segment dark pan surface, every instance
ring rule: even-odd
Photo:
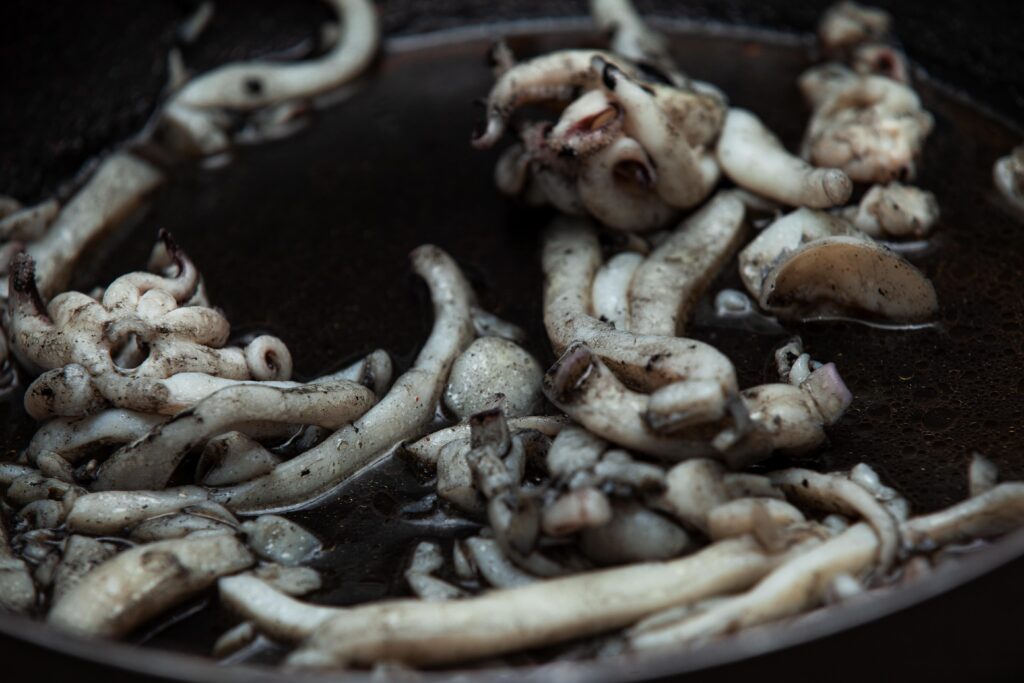
[[[490,179],[495,155],[472,152],[467,139],[478,114],[470,102],[486,93],[491,79],[481,57],[489,41],[462,40],[387,56],[347,102],[317,115],[313,125],[289,140],[238,151],[231,165],[215,170],[181,169],[157,196],[148,215],[81,273],[83,287],[143,266],[158,226],[169,228],[200,265],[213,301],[223,308],[239,333],[265,329],[281,336],[293,351],[299,376],[310,377],[372,349],[385,347],[406,365],[431,328],[425,288],[408,273],[407,251],[428,240],[450,251],[466,268],[486,307],[528,328],[531,348],[544,362],[552,361],[541,326],[537,234],[550,214],[515,208],[497,194]],[[931,250],[913,258],[936,283],[943,310],[938,327],[909,333],[881,331],[857,325],[811,324],[797,328],[815,357],[835,360],[855,395],[854,408],[832,432],[831,447],[799,463],[828,470],[867,460],[921,512],[943,507],[966,496],[966,466],[973,450],[987,454],[1010,480],[1024,477],[1019,402],[1010,399],[1024,389],[1021,349],[1024,301],[1014,290],[1024,265],[1020,225],[999,201],[988,178],[993,160],[1019,141],[1016,133],[924,81],[917,87],[938,125],[927,145],[919,183],[938,195],[944,214]],[[404,591],[399,575],[415,537],[449,538],[469,532],[466,525],[439,519],[428,495],[431,487],[396,459],[363,474],[322,507],[292,514],[327,540],[330,549],[319,564],[329,585],[316,599],[335,604],[353,604]],[[676,41],[681,64],[692,75],[721,85],[735,104],[753,109],[792,146],[807,119],[794,85],[796,75],[811,62],[805,47],[795,44],[685,34]],[[692,334],[720,346],[736,361],[744,386],[772,379],[771,351],[785,338],[723,327],[704,317],[692,327]],[[137,635],[162,647],[201,654],[231,620],[203,600],[182,610],[176,622]],[[591,35],[553,35],[513,41],[516,51],[524,55],[591,40]],[[3,446],[11,453],[32,431],[13,405],[1,412]],[[737,284],[731,267],[713,289]]]

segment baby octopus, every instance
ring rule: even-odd
[[[169,274],[138,272],[122,276],[109,285],[98,300],[80,292],[64,292],[45,305],[36,286],[34,259],[25,253],[15,256],[9,284],[8,321],[12,350],[24,366],[44,371],[27,389],[25,401],[27,411],[38,420],[53,416],[84,416],[110,406],[146,412],[172,414],[184,407],[166,380],[181,373],[199,373],[202,379],[214,377],[230,380],[286,380],[291,374],[292,359],[285,345],[275,337],[259,336],[244,347],[225,346],[230,332],[229,323],[217,309],[192,304],[200,289],[200,277],[193,263],[165,231],[159,236],[173,265]]]
[[[566,102],[556,122],[536,121],[518,124],[519,141],[502,153],[495,170],[496,186],[507,195],[519,196],[532,205],[550,204],[569,215],[590,215],[610,230],[648,231],[665,225],[681,211],[695,207],[711,195],[722,173],[742,187],[784,204],[826,209],[846,203],[853,185],[842,169],[815,168],[786,151],[774,135],[749,111],[728,108],[725,96],[712,85],[688,79],[674,68],[660,36],[643,26],[627,2],[595,2],[594,11],[602,25],[614,29],[612,42],[630,48],[619,54],[593,50],[565,50],[517,63],[503,44],[494,52],[501,55],[494,85],[487,99],[486,126],[472,142],[479,149],[489,148],[499,140],[516,110],[526,104],[543,101]]]

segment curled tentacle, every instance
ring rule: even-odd
[[[159,489],[165,486],[174,469],[191,448],[213,436],[248,422],[265,421],[293,424],[316,424],[336,428],[361,416],[373,405],[373,393],[361,385],[344,381],[282,389],[256,384],[245,384],[226,388],[214,393],[191,409],[158,426],[150,434],[118,451],[102,464],[93,486],[94,490],[131,489]]]
[[[212,585],[219,577],[240,571],[254,563],[251,555],[230,533],[208,536],[190,536],[180,539],[147,544],[124,552],[103,563],[62,596],[47,616],[48,623],[59,629],[89,636],[119,637],[172,606]]]
[[[736,392],[736,379],[732,363],[713,347],[691,339],[637,334],[615,329],[590,314],[592,284],[601,260],[601,251],[593,230],[585,224],[563,220],[551,226],[545,236],[543,252],[543,267],[545,274],[545,325],[556,352],[562,352],[574,341],[582,342],[628,385],[642,390],[653,391],[674,383],[694,387],[693,403],[686,409],[693,423],[719,419],[726,413],[726,398]]]
[[[379,38],[378,20],[374,6],[369,0],[331,0],[331,4],[342,26],[342,32],[335,47],[325,56],[316,60],[291,64],[278,64],[266,62],[246,62],[222,66],[188,83],[175,97],[176,104],[199,109],[219,109],[250,110],[289,100],[304,98],[336,88],[361,73],[375,54]]]
[[[325,492],[384,453],[398,442],[419,435],[433,418],[451,365],[473,337],[471,288],[450,256],[434,246],[423,246],[412,252],[413,268],[428,283],[435,309],[434,329],[411,369],[398,378],[386,396],[360,419],[337,432],[320,445],[298,457],[281,464],[269,474],[241,485],[219,490],[215,494],[216,499],[234,510],[268,509],[309,500]]]
[[[136,272],[121,276],[107,287],[102,298],[103,305],[110,311],[133,310],[138,307],[140,298],[148,292],[156,290],[172,297],[178,305],[183,304],[194,295],[200,279],[198,271],[193,262],[177,244],[169,232],[161,228],[157,238],[163,245],[166,253],[176,271],[175,276],[167,277],[156,273]]]
[[[29,462],[35,463],[39,455],[46,452],[55,453],[72,464],[92,451],[104,446],[124,444],[136,440],[167,418],[162,416],[117,409],[109,409],[98,414],[79,418],[59,418],[48,421],[35,433],[26,451]]]
[[[738,199],[727,193],[719,193],[703,208],[675,229],[670,237],[651,253],[638,269],[630,284],[629,297],[630,320],[628,328],[632,333],[671,336],[682,334],[691,308],[736,248],[741,237],[745,208]]]
[[[113,154],[102,161],[87,183],[62,209],[43,237],[30,244],[27,249],[35,261],[39,290],[45,298],[63,290],[69,281],[74,267],[81,254],[94,245],[139,207],[145,197],[163,182],[164,175],[154,166],[127,152],[122,151]]]
[[[808,470],[795,468],[771,473],[770,477],[773,483],[783,489],[787,496],[796,500],[820,506],[829,511],[861,515],[877,535],[877,559],[883,570],[887,570],[892,564],[900,547],[900,527],[888,510],[876,500],[874,496],[862,487],[846,478],[835,474],[822,474]]]
[[[815,208],[828,208],[845,204],[853,191],[853,182],[840,168],[815,168],[786,151],[779,140],[749,111],[733,108],[728,112],[716,150],[718,160],[725,174],[739,185],[758,194],[788,205]]]
[[[306,668],[337,667],[389,659],[412,664],[439,664],[489,656],[586,636],[621,627],[667,607],[695,602],[719,593],[745,589],[772,569],[778,561],[747,539],[719,543],[688,557],[668,562],[641,564],[553,579],[515,588],[494,590],[477,597],[431,604],[415,600],[391,601],[333,612],[327,619],[318,620],[315,630],[289,658],[289,665]]]

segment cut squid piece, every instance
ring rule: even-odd
[[[684,530],[658,513],[634,502],[619,502],[614,507],[610,519],[606,524],[584,528],[580,536],[581,549],[588,558],[599,565],[608,565],[671,559],[680,555],[693,548],[694,543]]]
[[[478,514],[483,512],[483,500],[475,486],[473,470],[468,459],[469,454],[472,448],[468,440],[459,439],[446,444],[442,449],[436,461],[437,482],[436,487],[439,496],[465,511]]]
[[[234,531],[236,525],[230,525],[208,517],[184,513],[174,513],[149,519],[141,523],[130,532],[130,539],[138,543],[147,543],[182,538],[196,532],[223,531],[229,533]]]
[[[313,619],[317,622],[303,630],[311,634],[287,660],[288,665],[304,668],[342,667],[388,660],[414,665],[436,665],[496,655],[582,637],[626,626],[649,614],[669,607],[696,602],[711,596],[745,589],[773,569],[782,558],[765,553],[750,538],[718,543],[691,556],[665,563],[647,563],[554,579],[512,589],[494,590],[477,597],[440,603],[403,600],[335,611],[333,616],[321,621],[319,611]]]
[[[664,435],[653,430],[645,419],[650,402],[650,396],[630,390],[617,378],[603,361],[582,343],[573,343],[545,376],[545,394],[551,402],[588,430],[599,436],[622,446],[672,461],[701,457],[714,457],[718,453],[710,443],[715,433],[699,426],[682,435]]]
[[[278,590],[292,596],[301,596],[320,589],[322,585],[322,580],[319,572],[310,567],[300,566],[284,566],[273,563],[262,563],[256,568],[251,570],[251,574]]]
[[[247,546],[260,558],[286,566],[296,566],[307,560],[321,549],[321,543],[317,538],[297,524],[285,518],[275,515],[262,515],[253,520],[244,522],[240,527],[241,532],[245,535]]]
[[[873,237],[890,236],[896,238],[919,238],[928,234],[939,217],[939,206],[933,194],[915,187],[893,182],[886,185],[875,185],[865,195],[857,207],[845,209],[843,213],[856,227]]]
[[[549,400],[590,431],[619,445],[671,461],[699,458],[718,458],[733,467],[744,467],[776,450],[806,451],[820,444],[825,438],[823,427],[835,422],[849,404],[852,397],[832,365],[822,368],[806,390],[784,384],[764,385],[742,392],[734,418],[687,427],[660,431],[651,416],[655,396],[649,396],[630,390],[584,344],[573,344],[545,376],[545,392]]]
[[[745,210],[743,204],[730,193],[719,193],[700,210],[674,230],[669,238],[655,249],[640,266],[631,280],[629,295],[629,331],[637,334],[660,335],[671,337],[682,334],[691,309],[704,290],[736,248],[741,237]]]
[[[88,536],[75,534],[68,537],[65,542],[64,549],[60,562],[55,572],[53,584],[52,603],[56,604],[60,602],[64,595],[73,589],[89,574],[95,569],[116,554],[117,550],[112,544],[102,542]]]
[[[187,486],[159,491],[110,491],[91,493],[80,496],[74,501],[68,513],[66,521],[69,531],[95,535],[118,534],[151,518],[177,512],[187,507],[204,503],[210,498],[206,490],[193,486]]]
[[[504,553],[496,540],[479,537],[474,537],[464,541],[462,545],[479,572],[490,585],[499,588],[510,588],[527,585],[536,581],[537,579],[516,566]]]
[[[937,513],[912,519],[901,526],[905,542],[909,548],[927,551],[951,543],[968,541],[973,539],[992,537],[1019,528],[1024,522],[1024,483],[1008,482],[997,485],[990,490]]]
[[[144,198],[164,181],[164,176],[157,168],[127,152],[117,152],[103,160],[90,179],[59,213],[42,238],[31,243],[26,250],[35,261],[38,287],[43,297],[52,297],[66,287],[79,256],[120,224],[141,205]]]
[[[1012,153],[997,160],[993,168],[993,177],[996,187],[1010,204],[1020,211],[1024,212],[1024,144],[1014,149]]]
[[[342,380],[336,382],[308,385],[291,389],[280,389],[255,383],[229,387],[216,392],[189,410],[158,426],[153,432],[116,452],[101,465],[92,486],[93,490],[132,489],[162,489],[183,457],[196,445],[213,436],[248,422],[311,423],[336,428],[359,417],[373,406],[374,394],[364,386]]]
[[[358,420],[336,432],[322,444],[291,460],[281,463],[271,473],[237,486],[215,490],[214,499],[235,511],[253,511],[274,509],[309,501],[326,492],[403,440],[419,436],[434,418],[451,365],[473,338],[471,307],[473,295],[472,289],[451,257],[435,246],[427,245],[414,250],[411,256],[414,269],[428,284],[435,309],[434,329],[411,369],[398,378],[387,395]]]
[[[325,621],[343,610],[337,608],[321,607],[301,602],[276,589],[265,581],[251,575],[244,574],[220,579],[217,584],[221,601],[230,609],[255,625],[259,631],[276,640],[287,642],[296,642],[308,637]]]
[[[731,436],[725,447],[725,456],[733,467],[739,467],[755,461],[776,450],[794,453],[807,452],[825,441],[824,427],[835,424],[852,401],[852,395],[832,363],[813,372],[799,388],[789,384],[765,384],[742,391],[740,395],[746,410],[750,424],[747,428]]]
[[[760,299],[765,278],[772,269],[789,254],[806,244],[825,237],[846,236],[871,241],[868,237],[842,217],[821,211],[800,208],[776,220],[741,251],[738,258],[741,278],[748,292],[756,299]]]
[[[901,530],[898,523],[886,508],[866,489],[843,476],[835,473],[823,474],[804,469],[794,468],[769,473],[770,480],[785,492],[788,498],[820,507],[825,510],[848,515],[861,515],[877,536],[877,561],[884,572],[892,566],[900,547]]]
[[[624,252],[614,256],[602,265],[595,275],[592,288],[592,299],[594,315],[600,320],[610,323],[617,329],[629,331],[630,312],[629,307],[629,289],[635,273],[644,260],[644,256],[634,252]]]
[[[595,466],[604,452],[609,448],[608,443],[586,429],[572,425],[564,428],[552,442],[546,456],[546,468],[551,477],[556,480],[568,481],[577,473]]]
[[[406,581],[415,594],[425,601],[437,602],[466,596],[465,591],[432,575],[443,566],[443,558],[440,547],[437,543],[429,542],[421,542],[415,548],[411,562],[404,574]]]
[[[638,141],[630,137],[620,137],[612,143],[581,161],[576,187],[581,201],[587,212],[608,228],[625,231],[648,231],[660,227],[670,220],[677,211],[652,190],[659,176],[644,149]]]
[[[7,503],[17,506],[23,506],[35,501],[48,499],[65,501],[69,504],[75,500],[83,491],[79,486],[34,472],[15,479],[6,490],[4,498]]]
[[[252,386],[259,380],[258,386],[284,390],[297,390],[312,386],[310,393],[322,392],[325,385],[337,386],[342,381],[358,383],[375,391],[386,391],[393,373],[390,358],[384,351],[377,351],[341,371],[314,379],[306,383],[276,380],[291,375],[291,358],[287,347],[276,337],[262,335],[253,339],[244,349],[219,349],[226,355],[242,356],[253,377],[241,379],[218,376],[204,372],[181,371],[165,378],[136,377],[110,373],[93,379],[80,365],[71,364],[44,374],[30,386],[25,398],[26,408],[37,420],[53,414],[74,416],[95,412],[94,405],[105,406],[108,401],[116,405],[171,416],[192,408],[218,391],[231,387]],[[326,416],[317,417],[321,426],[336,428],[341,423],[331,423],[328,410]]]
[[[239,432],[232,431],[213,438],[208,441],[197,464],[195,480],[206,486],[222,486],[240,483],[268,473],[282,460],[254,440]]]
[[[937,296],[933,285],[918,269],[894,252],[876,243],[857,237],[842,236],[818,239],[799,248],[773,267],[764,278],[760,295],[760,306],[776,314],[791,317],[840,314],[866,314],[901,323],[920,323],[932,319],[938,311]]]
[[[96,415],[79,418],[57,418],[44,423],[33,436],[26,451],[29,462],[34,463],[42,453],[54,453],[71,464],[95,450],[104,446],[125,444],[134,441],[168,418],[161,416],[119,409],[108,409]]]
[[[730,108],[726,117],[716,149],[718,161],[725,174],[743,188],[788,205],[822,209],[844,205],[852,193],[853,183],[840,168],[816,168],[787,152],[780,142],[753,113],[742,109]]]
[[[693,387],[692,400],[675,403],[674,410],[685,414],[687,423],[694,424],[716,420],[725,415],[727,399],[737,391],[734,367],[728,358],[709,345],[691,339],[635,334],[613,328],[610,324],[598,320],[590,314],[593,281],[601,261],[601,250],[592,228],[583,221],[562,219],[555,222],[545,234],[543,250],[543,269],[545,274],[544,311],[545,326],[556,353],[562,353],[574,342],[582,342],[630,386],[646,391],[653,391],[677,382],[684,393],[687,387]]]
[[[706,534],[708,530],[708,517],[711,511],[729,502],[730,496],[724,480],[726,470],[719,462],[703,458],[695,458],[679,464],[670,469],[666,476],[666,490],[656,502],[659,507],[667,511],[691,528]]]
[[[834,538],[822,543],[815,541],[804,542],[812,547],[778,567],[747,593],[720,601],[706,610],[676,623],[630,634],[629,643],[632,649],[639,650],[672,647],[792,615],[822,604],[836,577],[845,574],[855,576],[862,574],[874,564],[879,551],[879,540],[868,524],[858,524]]]
[[[613,511],[607,496],[591,486],[566,492],[543,510],[542,527],[544,533],[555,537],[575,533],[585,529],[602,527],[612,521]]]
[[[335,89],[356,77],[366,69],[376,52],[380,35],[376,10],[371,0],[328,0],[343,27],[335,47],[327,54],[319,59],[291,64],[254,61],[225,65],[203,75],[186,84],[175,96],[173,102],[178,105],[195,109],[253,110],[289,100],[302,99]]]
[[[152,543],[124,551],[96,568],[62,596],[47,616],[48,623],[57,628],[87,636],[114,638],[123,636],[169,608],[212,585],[219,577],[241,571],[253,564],[253,557],[232,534],[216,533],[212,535],[193,535],[182,539]]]
[[[609,484],[628,487],[633,491],[640,494],[659,494],[666,489],[666,474],[664,469],[660,466],[635,460],[624,450],[613,449],[606,452],[601,459],[593,468],[593,474],[596,485],[605,485]]]

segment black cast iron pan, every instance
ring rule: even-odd
[[[549,215],[511,207],[490,186],[491,156],[471,151],[466,141],[477,115],[471,104],[490,84],[481,54],[493,37],[511,32],[521,54],[599,40],[580,23],[501,24],[511,19],[582,16],[582,2],[435,3],[385,2],[380,7],[391,48],[348,101],[316,116],[310,128],[285,141],[239,151],[231,166],[218,170],[179,168],[148,213],[82,269],[79,285],[102,282],[143,264],[157,226],[168,227],[197,260],[213,297],[240,331],[269,330],[291,346],[299,375],[310,376],[378,346],[408,362],[431,324],[423,292],[407,272],[405,255],[414,245],[433,240],[463,263],[487,306],[529,329],[535,354],[551,361],[540,323],[536,231]],[[832,432],[831,447],[800,462],[818,468],[841,468],[866,459],[920,511],[937,509],[965,497],[967,459],[977,449],[996,461],[1007,479],[1024,478],[1018,395],[1023,387],[1024,302],[1014,289],[1024,265],[1022,228],[994,195],[988,176],[992,161],[1019,142],[1020,134],[978,102],[1010,118],[1024,113],[1023,74],[1003,66],[1020,62],[1022,47],[1008,29],[1023,18],[1018,5],[943,3],[944,19],[912,2],[887,3],[908,53],[931,75],[917,86],[939,124],[926,149],[920,184],[938,194],[944,212],[935,249],[917,259],[938,287],[943,312],[938,329],[896,334],[856,326],[808,325],[799,330],[812,350],[839,361],[856,397],[854,408]],[[1024,567],[1024,535],[977,550],[931,579],[882,600],[844,607],[787,628],[759,631],[691,653],[597,664],[577,663],[475,675],[586,680],[657,679],[700,669],[701,680],[767,673],[852,680],[865,675],[949,680],[1010,675],[1021,670],[1012,618],[1024,602],[1019,576]],[[17,3],[2,28],[0,55],[7,74],[0,84],[0,187],[28,202],[51,193],[85,161],[140,128],[156,102],[164,76],[163,59],[188,4],[37,4]],[[639,3],[641,9],[691,22],[677,27],[676,49],[685,70],[722,86],[736,104],[755,110],[792,145],[798,140],[806,117],[792,82],[812,58],[799,33],[810,30],[826,4]],[[177,621],[137,634],[136,645],[83,643],[22,620],[0,617],[0,655],[8,669],[87,680],[111,675],[186,680],[280,680],[273,672],[235,671],[197,659],[230,618],[202,599],[181,612]],[[403,504],[423,495],[424,485],[397,463],[384,463],[322,508],[296,514],[334,547],[320,563],[329,585],[318,599],[348,605],[402,590],[396,574],[416,536],[458,536],[458,527],[425,529],[400,515]],[[210,32],[185,55],[199,69],[230,59],[308,50],[326,13],[316,2],[220,4]],[[744,385],[768,379],[770,351],[781,339],[698,321],[694,335],[715,342],[736,360]],[[13,402],[2,407],[0,441],[8,454],[24,444],[32,428]],[[737,32],[708,21],[759,25],[784,34]],[[971,93],[974,103],[952,95],[941,79]],[[540,656],[515,659],[512,664],[536,665]]]

